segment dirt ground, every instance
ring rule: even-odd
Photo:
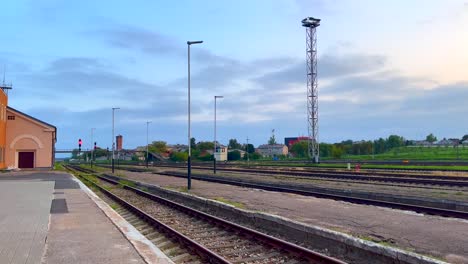
[[[193,180],[190,193],[201,197],[219,200],[236,205],[248,210],[265,212],[281,216],[305,223],[349,234],[358,237],[410,251],[443,259],[452,263],[468,263],[468,221],[465,220],[424,215],[411,212],[378,207],[354,204],[326,199],[322,199],[292,194],[280,193]],[[137,173],[117,170],[116,175],[139,181],[177,190],[184,191],[187,183],[186,179],[145,173]]]
[[[282,175],[271,175],[248,173],[229,172],[219,171],[215,176],[222,177],[237,178],[257,181],[287,183],[298,184],[304,186],[319,187],[324,188],[353,190],[367,192],[383,194],[396,195],[415,197],[450,200],[462,202],[468,202],[468,187],[431,186],[425,185],[398,184],[393,186],[388,183],[376,182],[364,182],[358,183],[354,181],[329,181],[318,178],[303,177]],[[193,175],[203,175],[214,176],[212,170],[192,170]],[[161,169],[153,169],[156,171],[174,171],[186,173],[186,169],[172,168],[163,168]]]

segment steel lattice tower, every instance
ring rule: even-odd
[[[309,156],[315,164],[319,162],[319,152],[318,129],[318,98],[317,75],[317,42],[316,29],[320,24],[320,20],[312,17],[308,17],[302,20],[302,26],[306,27],[306,54],[307,76],[307,101],[308,123],[308,131],[309,135],[308,140],[308,152]]]

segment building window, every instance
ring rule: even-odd
[[[8,116],[8,120],[15,120],[15,116]]]

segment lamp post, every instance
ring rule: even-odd
[[[91,140],[90,144],[92,145],[91,148],[91,168],[93,165],[93,158],[94,154],[93,141],[93,133],[96,128],[91,128]]]
[[[202,41],[187,41],[188,51],[188,155],[187,174],[187,178],[188,182],[187,185],[187,189],[190,190],[191,188],[191,132],[190,105],[190,46],[194,44],[200,44],[204,42]]]
[[[247,136],[247,144],[246,148],[247,160],[248,167],[250,167],[249,151],[249,139]]]
[[[147,131],[146,136],[147,134],[146,140],[147,138],[146,143],[147,143],[146,146],[146,166],[148,169],[148,165],[149,149],[148,151],[149,146],[148,133],[149,128],[149,124],[153,122],[149,121],[147,121],[146,124],[146,133]]]
[[[115,156],[114,151],[115,147],[114,128],[114,114],[115,110],[121,109],[119,108],[112,108],[112,173],[114,173],[114,162]]]
[[[214,160],[213,167],[213,173],[216,174],[216,153],[217,147],[216,134],[216,99],[221,98],[225,98],[222,96],[214,96],[214,145],[213,162]]]

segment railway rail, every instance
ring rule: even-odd
[[[350,195],[343,195],[331,193],[324,190],[312,190],[305,188],[283,186],[273,183],[261,183],[248,181],[224,179],[219,177],[208,176],[192,175],[192,179],[218,183],[265,190],[272,191],[298,194],[307,196],[311,196],[319,198],[324,198],[348,202],[360,204],[377,206],[403,210],[413,211],[419,213],[433,215],[437,215],[445,217],[451,217],[464,219],[468,219],[468,211],[452,210],[443,208],[424,206],[413,204],[374,199],[370,199],[352,196]],[[171,172],[152,172],[153,174],[183,178],[187,178],[185,173]],[[120,169],[137,172],[149,172],[143,169],[138,169],[120,168]]]
[[[114,180],[102,175],[97,175],[94,171],[78,167],[68,167],[68,169],[94,174],[104,184],[93,181],[88,181],[119,204],[124,208],[119,210],[133,222],[139,224],[140,228],[145,229],[145,223],[155,227],[170,237],[170,241],[166,241],[158,244],[164,249],[168,247],[187,248],[199,255],[202,261],[196,259],[186,252],[178,255],[174,258],[180,263],[188,262],[193,263],[312,263],[346,263],[342,261],[256,231],[171,201]],[[161,235],[153,241],[164,241]],[[120,185],[124,188],[111,188],[115,185]],[[131,215],[136,214],[140,220]]]
[[[345,180],[367,182],[373,182],[394,183],[424,185],[441,186],[460,187],[468,187],[468,177],[453,176],[418,175],[410,174],[406,175],[386,173],[360,173],[344,172],[302,171],[283,169],[278,170],[264,169],[229,168],[217,168],[218,172],[219,171],[260,174],[267,175],[280,175],[295,176],[311,178],[317,178],[321,180]],[[192,169],[207,170],[212,170],[212,167],[192,166]],[[157,164],[153,167],[163,167],[174,168],[174,166]],[[186,168],[186,166],[176,166],[176,168]]]

